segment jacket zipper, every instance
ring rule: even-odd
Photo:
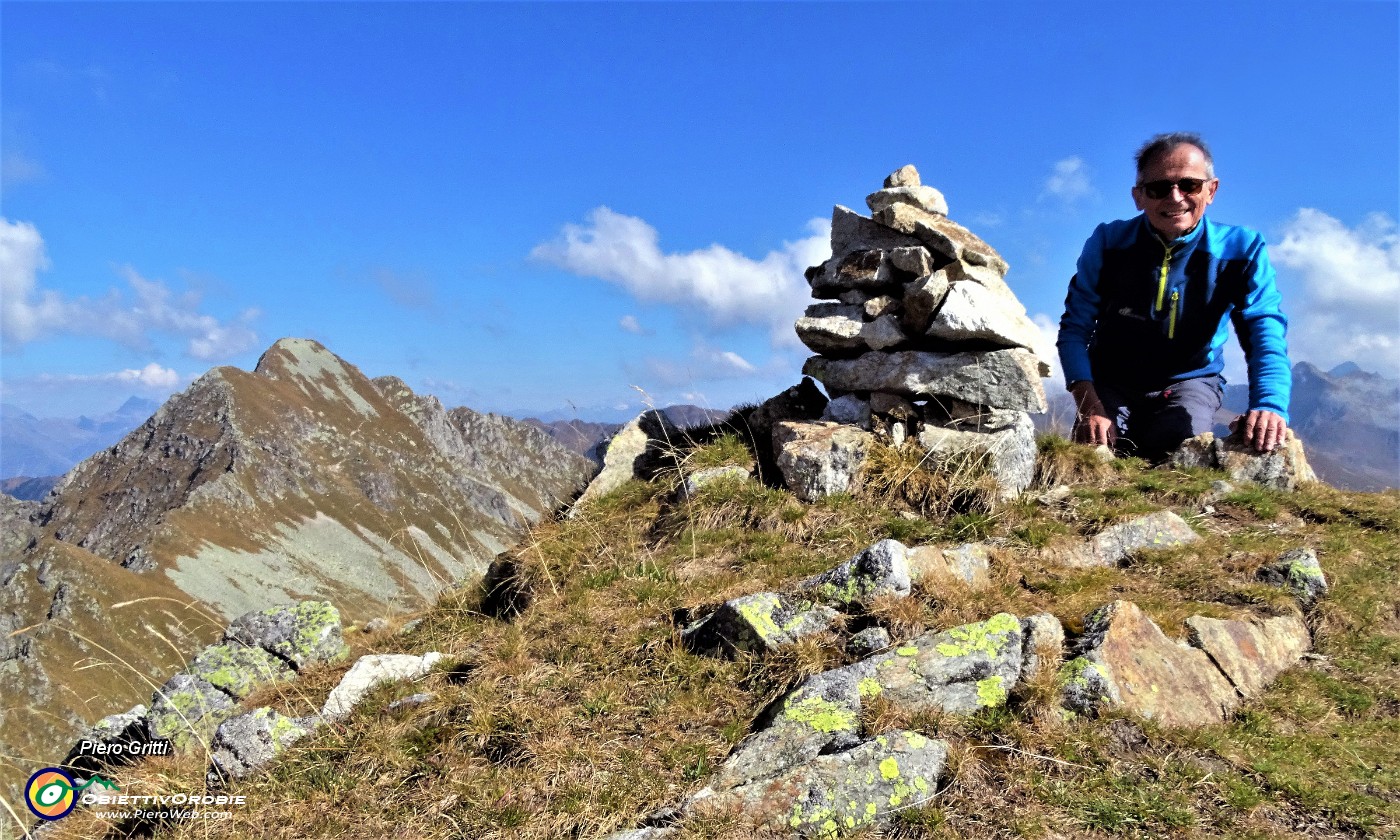
[[[1168,243],[1164,243],[1164,256],[1159,273],[1159,286],[1156,300],[1155,311],[1159,314],[1163,309],[1171,256],[1171,249]]]
[[[1179,290],[1173,290],[1170,298],[1171,304],[1171,309],[1169,313],[1168,328],[1168,338],[1173,340],[1177,320],[1179,305],[1179,299],[1180,295]]]

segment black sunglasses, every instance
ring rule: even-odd
[[[1148,198],[1155,200],[1160,200],[1168,197],[1175,186],[1184,195],[1194,195],[1198,193],[1209,179],[1183,178],[1175,181],[1169,180],[1158,180],[1141,183],[1140,186]]]

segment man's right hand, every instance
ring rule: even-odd
[[[1071,437],[1075,442],[1114,447],[1117,439],[1117,429],[1113,420],[1108,416],[1097,394],[1091,381],[1079,381],[1070,386],[1068,390],[1073,394],[1076,404],[1077,414]]]

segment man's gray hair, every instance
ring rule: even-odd
[[[1180,145],[1192,145],[1201,150],[1206,162],[1206,176],[1212,180],[1215,176],[1213,158],[1209,148],[1199,133],[1192,132],[1173,132],[1155,135],[1141,147],[1136,155],[1136,168],[1139,181],[1145,170],[1155,159],[1170,152]]]

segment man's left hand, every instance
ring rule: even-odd
[[[1256,451],[1263,453],[1272,451],[1286,442],[1287,423],[1279,414],[1266,410],[1251,410],[1236,422],[1242,424],[1242,436],[1245,442],[1253,445]]]

